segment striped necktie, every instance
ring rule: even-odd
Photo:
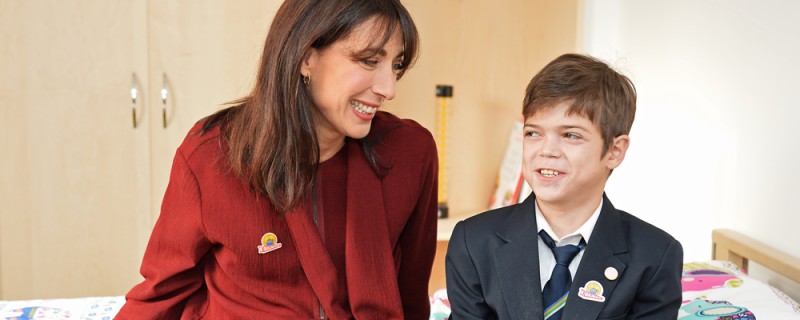
[[[544,314],[544,319],[551,320],[561,320],[562,310],[566,303],[572,281],[571,275],[569,269],[569,264],[574,258],[585,246],[585,242],[582,238],[578,246],[572,245],[556,246],[554,240],[543,230],[538,233],[547,246],[551,249],[555,257],[557,263],[552,272],[550,279],[546,284],[543,291]]]

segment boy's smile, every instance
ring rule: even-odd
[[[602,135],[598,127],[585,116],[577,114],[566,114],[573,101],[568,100],[557,103],[551,107],[542,109],[525,120],[523,144],[523,175],[527,183],[531,186],[539,204],[543,209],[548,208],[558,212],[580,214],[588,208],[589,215],[599,203],[603,193],[604,187],[610,172],[620,164],[627,148],[628,135],[615,138],[607,152],[604,147]]]

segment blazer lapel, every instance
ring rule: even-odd
[[[494,258],[503,297],[509,313],[512,319],[541,319],[543,314],[538,257],[538,240],[534,209],[534,196],[530,195],[524,202],[514,208],[504,227],[497,232],[497,236],[507,243],[496,250]]]
[[[615,208],[604,194],[603,199],[603,206],[580,264],[573,281],[564,311],[563,319],[596,319],[606,302],[595,301],[591,297],[587,299],[580,297],[579,291],[592,288],[585,288],[590,281],[595,281],[602,287],[602,296],[606,299],[611,297],[617,283],[623,275],[626,265],[618,258],[620,254],[625,254],[628,250],[622,223]],[[616,269],[618,273],[617,278],[613,281],[606,278],[605,270],[610,267]]]
[[[353,315],[358,319],[403,319],[403,313],[393,255],[393,249],[390,242],[381,182],[367,161],[358,141],[348,139],[346,146],[348,151],[347,200],[346,235],[346,272],[350,305]]]
[[[308,280],[320,303],[332,318],[349,319],[345,310],[341,307],[345,303],[338,294],[337,275],[331,259],[326,249],[318,231],[312,219],[312,213],[305,206],[287,213],[286,219],[301,265]]]

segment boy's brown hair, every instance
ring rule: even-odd
[[[623,135],[629,134],[635,116],[636,102],[636,90],[630,79],[614,70],[605,63],[592,57],[578,54],[564,54],[546,65],[540,72],[536,74],[528,85],[523,104],[523,115],[526,119],[539,111],[554,106],[563,101],[573,101],[567,113],[585,116],[598,127],[603,138],[605,154],[608,150],[614,138]]]

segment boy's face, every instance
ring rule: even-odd
[[[585,116],[565,114],[572,103],[566,100],[544,109],[525,119],[523,145],[523,175],[526,181],[532,188],[540,205],[546,204],[567,209],[587,204],[601,195],[610,172],[621,163],[627,149],[629,139],[627,135],[619,136],[612,141],[608,153],[604,152],[603,139],[598,127]]]

